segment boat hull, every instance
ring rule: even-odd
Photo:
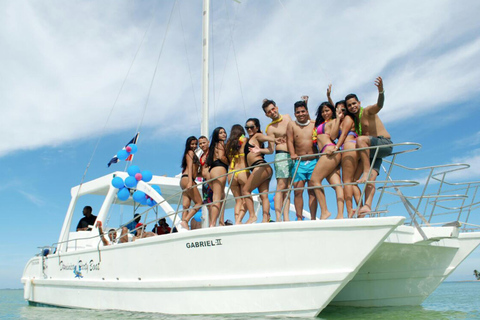
[[[373,307],[420,305],[458,266],[480,243],[480,233],[464,234],[455,234],[454,228],[447,229],[442,227],[426,229],[428,240],[423,241],[414,227],[400,226],[395,230],[361,268],[352,281],[346,285],[330,304],[340,306]],[[443,230],[444,236],[438,236],[433,233],[442,233]]]
[[[111,309],[172,314],[254,314],[316,316],[346,284],[395,227],[404,220],[400,217],[387,218],[334,221],[313,221],[233,226],[228,227],[204,229],[143,239],[130,243],[64,253],[32,258],[26,266],[23,277],[26,300],[32,303],[68,307],[99,309]],[[355,247],[350,244],[362,242],[362,247]]]

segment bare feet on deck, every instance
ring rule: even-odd
[[[370,211],[371,213],[371,207],[367,204],[363,205],[358,211],[358,218],[362,218],[366,216],[365,215],[369,213]]]
[[[249,224],[256,223],[257,219],[257,218],[256,214],[255,216],[251,216],[247,221],[246,224]]]
[[[183,228],[187,230],[189,230],[189,227],[187,222],[182,220],[180,224],[182,228]]]
[[[340,215],[338,213],[336,219],[343,219],[344,218],[343,215]]]
[[[356,213],[356,209],[351,209],[353,210],[349,213],[348,214],[348,218],[353,218],[354,217]]]
[[[321,220],[325,220],[329,218],[331,215],[332,214],[328,211],[326,211],[324,215],[324,213],[322,213],[320,218]]]

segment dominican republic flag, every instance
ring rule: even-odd
[[[137,144],[138,136],[139,138],[139,133],[137,133],[125,146],[123,149],[124,149],[130,144]],[[109,167],[114,163],[118,163],[119,161],[119,160],[116,154],[109,162],[107,165]],[[132,161],[133,157],[133,154],[130,154],[125,161]]]

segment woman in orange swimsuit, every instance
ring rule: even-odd
[[[195,181],[200,163],[195,151],[197,147],[198,141],[196,137],[190,136],[186,141],[184,154],[183,155],[181,167],[182,169],[182,175],[180,181],[180,186],[183,191],[182,198],[182,203],[184,211],[182,215],[182,219],[181,223],[182,227],[188,230],[189,229],[188,224],[191,219],[197,212],[200,208],[202,204],[202,198],[196,186]],[[189,210],[192,200],[195,204],[194,207]]]
[[[332,141],[338,136],[339,124],[344,115],[340,110],[335,117],[335,108],[328,102],[323,102],[317,109],[317,116],[315,124],[314,135],[316,134],[316,142],[320,152],[325,154],[320,156],[311,177],[312,186],[322,186],[322,180],[326,178],[329,184],[339,184],[334,187],[337,200],[337,219],[343,218],[344,200],[343,189],[341,185],[341,180],[337,168],[341,160],[341,154],[326,155],[326,153],[334,151],[338,149]],[[315,188],[314,190],[316,197],[321,209],[321,219],[328,219],[331,214],[328,210],[326,202],[325,193],[323,188]]]
[[[241,125],[236,124],[232,126],[228,141],[226,147],[230,164],[230,171],[234,172],[232,178],[232,173],[228,178],[231,184],[231,189],[234,197],[239,197],[243,195],[242,188],[246,183],[250,174],[249,170],[245,169],[246,165],[245,156],[245,146],[246,142],[245,131]],[[235,210],[235,224],[241,224],[246,212],[245,202],[244,198],[236,199]]]
[[[258,188],[259,193],[268,193],[269,189],[269,184],[273,171],[270,165],[261,165],[267,162],[264,159],[264,154],[269,154],[273,153],[273,145],[275,144],[270,144],[272,149],[267,148],[263,148],[263,142],[275,142],[275,138],[264,135],[260,129],[260,121],[256,118],[249,118],[246,123],[245,128],[249,136],[248,140],[245,147],[245,157],[247,166],[258,166],[250,169],[251,173],[245,185],[243,185],[242,190],[244,195],[251,195],[251,193],[254,189]],[[262,222],[270,222],[270,205],[267,194],[261,194],[260,197],[262,202],[263,212],[263,217]],[[244,198],[249,214],[249,218],[246,223],[255,223],[257,219],[254,209],[253,199],[249,197]]]
[[[225,143],[227,136],[225,129],[221,127],[217,127],[213,131],[207,159],[207,164],[209,167],[210,179],[215,179],[209,182],[209,184],[213,191],[213,204],[211,208],[210,227],[215,227],[222,207],[222,202],[217,202],[225,199],[225,193],[226,175],[228,168],[228,160],[226,154],[226,150]],[[224,225],[223,219],[220,219],[220,225]]]

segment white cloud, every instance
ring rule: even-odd
[[[475,67],[480,57],[480,40],[477,36],[480,23],[477,19],[462,18],[479,7],[475,1],[465,2],[460,7],[453,1],[379,1],[351,2],[283,1],[285,8],[276,0],[261,2],[245,1],[240,4],[234,2],[226,4],[213,4],[212,17],[213,26],[212,79],[217,91],[210,96],[212,126],[243,122],[247,116],[263,116],[260,109],[261,100],[266,97],[274,98],[285,112],[290,112],[294,102],[303,94],[309,94],[314,105],[325,99],[325,87],[333,81],[335,98],[339,99],[353,90],[368,104],[376,100],[373,80],[380,72],[385,78],[388,106],[381,116],[388,121],[397,121],[414,114],[420,116],[448,103],[457,102],[479,93],[480,69]],[[0,89],[0,107],[4,121],[0,127],[0,135],[12,137],[3,144],[4,154],[17,150],[59,145],[69,141],[98,135],[102,130],[116,96],[155,8],[145,3],[122,1],[110,1],[93,4],[85,1],[54,1],[48,6],[37,2],[13,1],[0,3],[0,60],[5,61]],[[181,12],[185,36],[180,26],[179,11],[175,10],[142,125],[154,127],[158,134],[199,127],[199,115],[194,104],[200,106],[201,3],[180,3],[178,7]],[[140,119],[173,2],[160,2],[155,21],[140,51],[107,127],[109,133],[123,128],[135,128]],[[234,25],[235,62],[230,36],[229,24]],[[191,69],[191,75],[187,63],[187,53]]]
[[[46,201],[40,197],[22,190],[18,190],[19,193],[23,195],[26,199],[34,204],[39,207],[40,207],[46,204]]]

